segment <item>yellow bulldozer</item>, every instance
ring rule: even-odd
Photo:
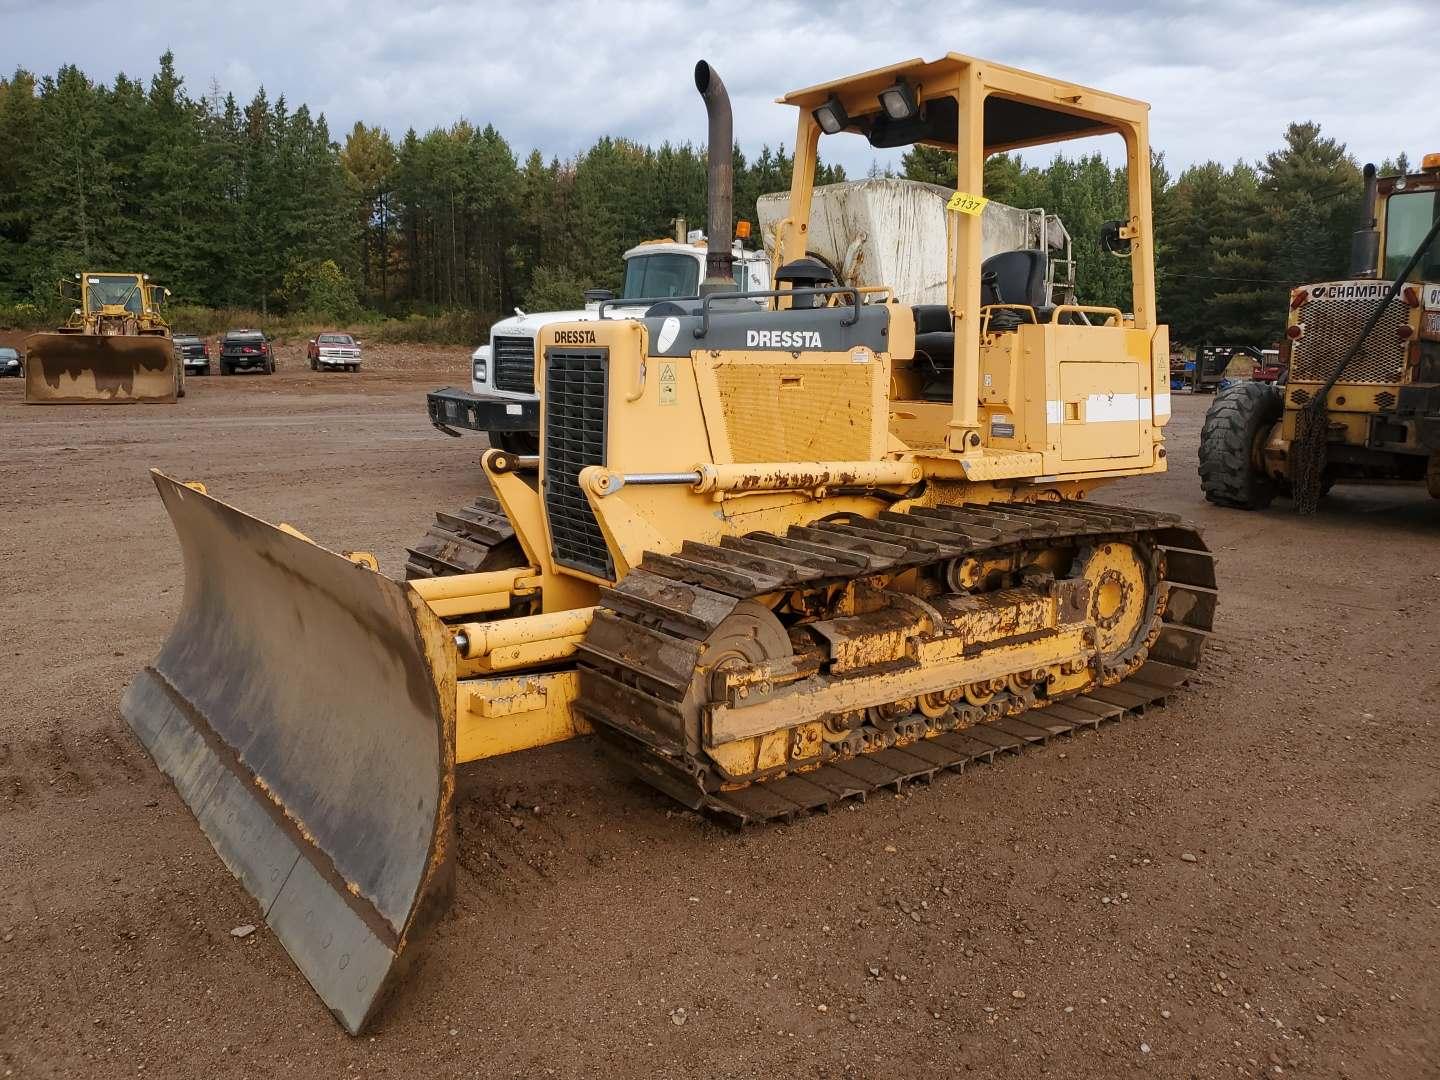
[[[66,324],[55,331],[31,335],[26,339],[25,402],[42,404],[159,402],[172,403],[184,395],[184,373],[173,346],[170,329],[160,310],[170,291],[150,283],[146,274],[86,272],[77,273],[73,282],[62,282],[61,295],[76,304]]]
[[[731,109],[721,79],[702,61],[694,76],[709,113],[709,254],[702,295],[654,303],[640,318],[548,325],[536,341],[541,447],[532,457],[490,448],[480,461],[493,495],[451,515],[410,556],[410,581],[391,580],[368,553],[335,554],[286,525],[269,525],[189,484],[154,474],[183,550],[186,595],[175,631],[125,693],[122,712],[322,999],[349,1032],[361,1031],[446,898],[455,843],[452,809],[456,765],[594,733],[620,762],[681,804],[738,824],[789,819],[1036,744],[1166,700],[1199,665],[1217,603],[1213,561],[1198,533],[1171,515],[1089,500],[1106,482],[1165,471],[1169,337],[1155,319],[1148,107],[1140,102],[952,53],[866,72],[786,95],[799,117],[790,205],[774,256],[776,291],[741,294],[731,281]],[[857,136],[880,148],[924,143],[956,154],[960,188],[949,205],[947,303],[910,307],[883,288],[834,285],[824,265],[803,258],[819,140]],[[1044,250],[981,258],[982,163],[994,152],[1105,133],[1120,136],[1128,166],[1128,216],[1106,227],[1107,245],[1126,252],[1134,283],[1130,308],[1045,304]]]

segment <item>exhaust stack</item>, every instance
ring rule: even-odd
[[[736,284],[733,275],[733,115],[727,90],[719,76],[707,62],[701,60],[695,65],[694,75],[696,87],[705,102],[708,115],[708,180],[706,277],[700,288],[701,295],[735,290]]]
[[[1352,278],[1373,279],[1378,275],[1379,247],[1379,232],[1377,226],[1377,172],[1374,164],[1367,164],[1363,170],[1364,190],[1359,226],[1352,235],[1350,274]]]

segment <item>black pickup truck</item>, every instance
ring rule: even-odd
[[[175,333],[172,338],[177,355],[182,364],[187,375],[210,375],[210,360],[208,344],[205,339],[197,335],[186,333]]]
[[[220,375],[227,376],[242,370],[256,371],[263,374],[273,374],[275,370],[274,354],[271,344],[260,330],[238,329],[227,332],[221,340],[219,360]]]

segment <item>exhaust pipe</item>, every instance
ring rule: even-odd
[[[1363,170],[1364,188],[1359,226],[1352,235],[1350,273],[1353,278],[1372,279],[1378,275],[1379,233],[1377,226],[1377,172],[1374,164],[1367,164]]]
[[[734,290],[737,286],[733,276],[733,117],[728,92],[719,76],[707,62],[700,60],[694,68],[695,85],[705,102],[708,115],[708,178],[706,278],[700,289],[701,295]]]

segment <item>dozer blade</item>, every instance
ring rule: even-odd
[[[32,335],[26,339],[25,396],[26,403],[119,403],[142,402],[169,403],[177,401],[177,363],[171,338],[163,336],[103,335],[72,333],[44,333]]]
[[[155,472],[153,477],[179,536],[185,567],[184,602],[178,621],[155,661],[135,678],[125,693],[121,711],[160,769],[168,775],[224,862],[259,903],[265,920],[333,1014],[352,1035],[361,1031],[400,972],[402,959],[447,900],[452,879],[455,699],[455,654],[441,623],[408,587]]]

